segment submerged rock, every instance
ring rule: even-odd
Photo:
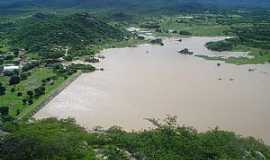
[[[101,61],[99,59],[92,57],[90,58],[85,59],[86,62],[93,63],[99,63]]]
[[[103,55],[98,55],[97,57],[101,59],[105,59],[105,56]]]
[[[162,46],[165,44],[163,43],[162,39],[158,38],[158,39],[151,40],[150,42],[153,44],[158,44]]]
[[[184,55],[193,55],[195,53],[188,50],[190,49],[184,48],[186,49],[184,49],[180,51],[177,52]]]
[[[251,68],[247,70],[250,72],[254,72],[256,70]]]

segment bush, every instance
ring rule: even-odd
[[[16,89],[15,88],[11,88],[11,91],[12,93],[15,92]]]
[[[25,106],[27,103],[27,99],[23,99],[22,101]]]
[[[3,115],[8,115],[9,113],[9,107],[0,107],[0,114]]]
[[[30,97],[33,97],[34,93],[33,91],[27,91],[27,95]]]
[[[19,83],[20,83],[20,77],[16,75],[15,75],[11,77],[10,77],[9,81],[9,85],[15,85]]]
[[[28,104],[31,105],[33,104],[33,100],[32,99],[28,99]]]
[[[67,56],[62,57],[64,58],[64,60],[68,61],[72,61],[73,60],[72,56],[69,55]]]
[[[179,34],[182,35],[191,36],[193,34],[191,32],[185,31],[180,31]]]
[[[22,92],[18,92],[17,95],[19,97],[20,97],[24,94]]]
[[[38,97],[45,94],[45,87],[41,86],[42,87],[39,87],[34,90],[35,96],[36,97]]]
[[[0,96],[6,95],[5,94],[6,88],[3,86],[1,82],[0,83]]]

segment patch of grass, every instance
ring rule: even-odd
[[[31,105],[24,105],[22,101],[23,99],[27,97],[27,91],[33,90],[38,87],[42,85],[42,80],[56,75],[53,71],[52,69],[42,68],[37,68],[32,71],[30,76],[25,80],[21,81],[19,84],[12,86],[8,85],[8,77],[4,77],[2,76],[0,77],[0,81],[3,83],[6,88],[6,93],[5,95],[0,97],[0,106],[8,106],[10,109],[10,115],[16,118],[17,112],[19,109],[21,114],[27,109],[31,107],[35,107],[39,102],[39,101],[44,100],[44,99],[50,92],[56,88],[65,81],[63,77],[59,77],[55,80],[53,84],[48,84],[45,86],[46,90],[45,94],[38,98],[33,98],[33,102],[35,102]],[[17,96],[18,92],[22,92],[22,96]],[[13,87],[15,91],[12,92]]]
[[[228,25],[222,25],[218,24],[214,21],[210,19],[211,20],[205,20],[199,19],[201,20],[196,19],[184,20],[180,22],[179,23],[179,19],[176,18],[178,17],[173,17],[171,18],[166,18],[161,21],[160,26],[161,30],[174,30],[178,32],[183,31],[192,33],[193,36],[223,36],[227,34],[225,34],[230,28],[230,26]]]

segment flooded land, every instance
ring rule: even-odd
[[[214,37],[193,37],[189,38],[185,38],[180,42],[173,38],[164,40],[165,46],[144,44],[134,48],[117,48],[105,50],[100,54],[107,56],[97,67],[104,68],[104,72],[98,71],[91,73],[82,75],[34,116],[36,119],[51,117],[63,118],[72,117],[76,119],[79,124],[90,129],[98,125],[106,128],[114,125],[118,125],[128,130],[136,130],[151,127],[145,118],[163,118],[167,115],[177,115],[180,123],[193,126],[203,131],[219,126],[220,128],[233,131],[246,136],[253,136],[258,138],[262,138],[265,142],[270,143],[270,126],[268,122],[270,121],[270,65],[243,65],[239,66],[216,61],[209,61],[195,56],[181,55],[178,51],[182,49],[187,48],[192,51],[196,55],[221,56],[246,55],[246,53],[214,52],[207,50],[204,46],[206,42],[221,39]],[[216,65],[220,62],[220,66]]]

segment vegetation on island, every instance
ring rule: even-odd
[[[214,159],[219,160],[224,159],[251,160],[270,159],[270,148],[260,141],[250,137],[244,138],[234,133],[221,130],[217,128],[202,133],[191,127],[187,127],[182,125],[177,125],[175,117],[168,117],[162,122],[152,119],[148,119],[154,125],[154,129],[139,131],[127,132],[116,126],[106,129],[98,127],[94,131],[89,132],[75,124],[75,120],[69,119],[62,120],[50,119],[28,122],[24,122],[20,124],[9,125],[9,133],[5,136],[3,136],[0,142],[0,158],[4,160],[14,160],[19,159],[23,160],[36,159],[49,159],[54,160],[58,159],[73,160],[77,159],[98,160],[106,159],[113,160],[127,160],[132,159],[141,160],[145,159],[152,160],[178,160],[183,159],[187,160],[198,159]]]
[[[223,41],[213,42],[208,42],[206,45],[207,48],[214,51],[221,51],[219,52],[224,51],[232,51],[233,47],[233,45],[230,41],[226,40],[221,40]]]
[[[270,41],[269,37],[270,35],[270,20],[269,23],[259,24],[254,24],[250,26],[240,27],[236,27],[232,28],[232,32],[235,36],[232,38],[221,41],[215,42],[210,42],[205,45],[209,49],[217,51],[244,51],[249,52],[249,55],[253,57],[250,58],[246,57],[238,57],[240,58],[231,57],[227,59],[224,60],[229,63],[240,64],[250,64],[269,63],[270,61],[270,45],[269,47]]]

